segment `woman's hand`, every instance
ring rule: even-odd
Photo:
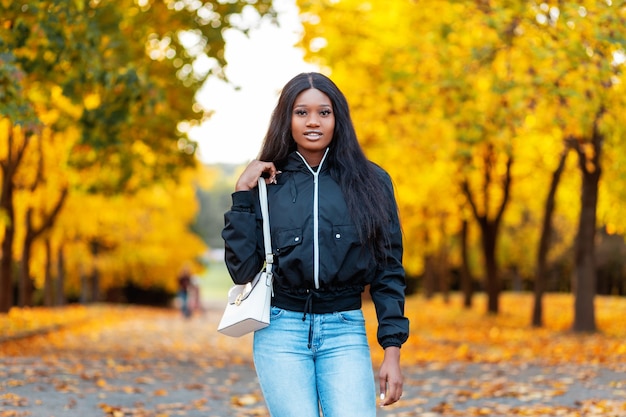
[[[380,396],[381,402],[381,406],[384,406],[392,404],[399,400],[402,394],[403,384],[403,378],[400,366],[400,348],[391,346],[385,349],[383,362],[379,371]]]
[[[276,183],[276,175],[282,173],[277,170],[273,162],[268,162],[253,160],[248,165],[240,176],[235,187],[235,191],[245,191],[250,190],[257,186],[259,176],[266,176],[266,183]]]

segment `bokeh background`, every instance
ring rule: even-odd
[[[368,157],[388,171],[394,180],[404,236],[408,291],[430,297],[458,292],[469,307],[476,293],[487,296],[486,313],[499,314],[501,292],[530,292],[535,300],[528,320],[541,327],[545,292],[571,293],[574,331],[596,331],[594,297],[626,295],[625,205],[626,165],[626,5],[625,1],[355,0],[288,1],[112,0],[0,1],[0,235],[0,313],[15,307],[103,302],[170,305],[176,296],[178,273],[190,264],[206,298],[222,298],[230,282],[222,262],[221,230],[236,176],[257,151],[280,86],[298,72],[312,70],[328,74],[347,96],[359,138]],[[260,39],[252,52],[241,48],[247,39]],[[216,156],[225,148],[242,157]],[[233,66],[243,56],[245,68]]]

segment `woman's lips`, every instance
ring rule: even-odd
[[[304,135],[307,139],[314,140],[318,139],[323,136],[322,132],[318,131],[306,131],[308,132],[304,132],[303,137]]]

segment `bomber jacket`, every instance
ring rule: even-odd
[[[402,236],[397,212],[390,213],[390,243],[386,246],[385,263],[377,263],[367,248],[361,244],[339,185],[331,176],[328,168],[324,166],[324,159],[316,169],[310,167],[298,152],[291,153],[277,178],[277,183],[268,185],[268,200],[271,236],[274,259],[273,269],[274,277],[272,305],[283,309],[308,313],[328,313],[361,308],[361,294],[368,284],[379,322],[377,336],[378,342],[383,348],[402,345],[408,338],[408,320],[404,315],[404,301],[405,279],[402,263]],[[258,188],[248,191],[237,191],[232,194],[232,207],[225,215],[225,226],[222,233],[225,244],[225,262],[235,284],[243,284],[251,280],[262,267],[265,259],[261,214],[258,199]],[[389,199],[395,202],[391,179],[383,169],[375,165]]]

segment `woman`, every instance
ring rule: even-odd
[[[274,282],[270,326],[255,332],[253,349],[255,366],[268,409],[273,417],[318,416],[320,409],[325,417],[376,416],[376,391],[361,305],[361,295],[368,284],[378,317],[378,341],[385,351],[378,378],[382,406],[396,402],[401,397],[403,380],[400,365],[400,347],[408,339],[408,321],[404,316],[404,270],[402,266],[402,239],[391,179],[382,169],[367,160],[357,140],[345,97],[330,79],[319,73],[304,73],[296,76],[285,85],[274,110],[259,158],[248,165],[237,181],[231,210],[225,214],[225,227],[222,234],[225,241],[226,263],[235,284],[246,283],[262,266],[265,258],[262,231],[262,221],[258,204],[257,178],[264,176],[268,185],[269,214],[274,258]]]

